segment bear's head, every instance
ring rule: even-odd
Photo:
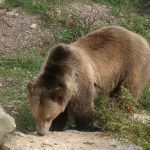
[[[34,82],[34,84],[30,82],[27,85],[28,90],[29,92],[28,97],[32,112],[34,119],[35,117],[36,122],[36,126],[37,132],[39,135],[43,135],[47,132],[48,132],[53,120],[61,113],[65,110],[66,105],[67,105],[65,101],[65,92],[63,87],[61,86],[54,86],[53,88],[45,89],[45,88],[35,84]]]
[[[60,114],[64,111],[66,107],[71,96],[70,91],[72,88],[70,83],[72,83],[72,77],[74,74],[77,62],[78,62],[72,51],[67,45],[63,44],[59,44],[59,45],[53,47],[50,51],[45,63],[43,70],[34,83],[29,82],[27,86],[28,87],[29,95],[28,95],[33,115],[37,123],[37,132],[41,135],[43,135],[48,131],[51,126],[52,121]]]

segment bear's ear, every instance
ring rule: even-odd
[[[30,94],[33,92],[33,86],[32,82],[28,82],[27,84],[27,88]]]
[[[57,87],[52,91],[51,96],[52,99],[57,101],[58,99],[58,101],[62,100],[63,96],[63,89],[61,87]]]

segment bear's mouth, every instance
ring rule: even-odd
[[[48,121],[50,122],[38,122],[36,125],[37,134],[41,136],[44,136],[47,132],[48,134],[49,129],[51,125],[51,122],[53,121]]]

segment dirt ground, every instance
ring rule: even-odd
[[[32,135],[27,135],[20,133],[15,133],[11,135],[6,136],[4,140],[5,142],[3,145],[3,150],[34,150],[83,150],[141,150],[143,149],[133,144],[129,143],[128,144],[122,143],[116,140],[110,136],[106,134],[104,134],[100,132],[81,132],[73,130],[67,130],[69,131],[61,132],[49,132],[46,136],[42,137],[37,136],[34,132]]]
[[[9,11],[5,9],[0,10],[0,51],[2,51],[7,58],[11,58],[11,57],[17,48],[18,49],[26,49],[32,47],[42,47],[46,41],[50,44],[54,42],[54,38],[52,33],[50,29],[42,27],[42,23],[39,17],[38,16],[25,13],[21,8],[17,8],[19,9],[14,9],[10,11]]]
[[[11,10],[1,9],[0,12],[0,51],[4,50],[3,51],[7,57],[11,57],[12,54],[15,49],[20,49],[24,48],[26,49],[30,47],[43,47],[45,43],[50,43],[48,44],[52,45],[55,43],[55,39],[52,30],[54,30],[49,28],[51,27],[46,28],[46,26],[43,26],[44,22],[40,18],[40,16],[36,15],[29,14],[24,11],[20,8],[18,8]],[[72,3],[68,5],[64,8],[58,8],[54,13],[50,12],[49,17],[53,18],[57,18],[60,23],[65,14],[69,16],[66,22],[68,26],[68,27],[73,28],[73,24],[74,20],[72,20],[75,16],[79,17],[79,15],[82,19],[81,23],[84,28],[86,28],[91,25],[99,27],[105,26],[110,24],[113,25],[120,25],[124,22],[123,18],[119,17],[119,18],[112,15],[112,10],[104,5],[92,5],[92,6],[85,4],[81,4],[80,2],[78,3]]]

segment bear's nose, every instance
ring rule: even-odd
[[[44,123],[39,123],[41,124],[37,123],[36,130],[37,128],[37,134],[41,136],[44,136],[46,132],[46,128],[44,127]]]
[[[45,132],[43,132],[39,131],[41,132],[37,131],[37,134],[40,136],[44,136],[45,134]]]

